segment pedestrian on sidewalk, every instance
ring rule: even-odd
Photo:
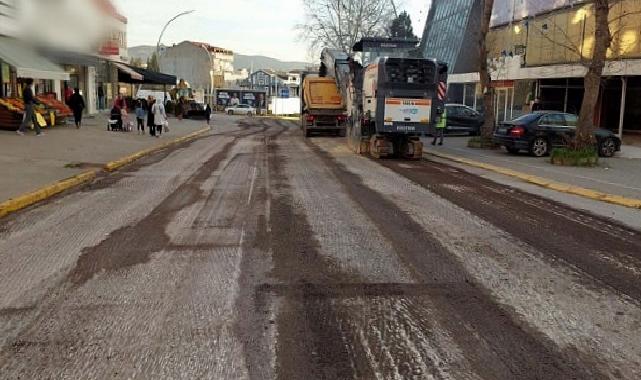
[[[180,120],[182,120],[184,115],[184,97],[181,96],[178,100],[177,104],[176,105],[175,113],[176,117]]]
[[[436,125],[436,130],[434,134],[434,138],[432,142],[432,145],[436,145],[437,139],[440,138],[439,146],[443,145],[444,136],[444,132],[447,126],[447,111],[445,110],[444,109],[443,113],[440,118]]]
[[[144,126],[146,118],[146,111],[141,100],[137,100],[136,105],[135,111],[137,122],[137,129],[138,133],[143,135],[145,134],[145,130]]]
[[[69,106],[72,110],[74,115],[74,121],[77,129],[80,129],[82,120],[83,111],[85,107],[85,103],[83,98],[78,87],[74,89],[74,94],[70,97],[69,102]]]
[[[154,122],[156,129],[156,137],[160,137],[162,135],[163,129],[167,124],[167,117],[164,105],[160,102],[156,102],[153,106],[151,111],[154,115]]]
[[[147,125],[149,130],[149,135],[151,136],[155,136],[156,134],[156,129],[155,125],[154,114],[152,111],[153,107],[155,103],[155,99],[151,96],[149,96],[148,99]]]
[[[64,85],[64,89],[65,105],[66,103],[69,107],[70,101],[70,99],[73,94],[73,90],[69,86],[67,82],[65,82]]]
[[[205,109],[205,113],[207,125],[210,125],[212,110],[209,104],[207,104]]]
[[[35,101],[33,89],[33,79],[29,78],[25,80],[26,86],[23,91],[23,100],[25,108],[24,111],[23,120],[17,132],[18,135],[24,135],[27,126],[31,124],[34,125],[37,136],[42,136],[43,134],[37,121],[35,118],[34,109],[34,105]]]
[[[98,108],[101,112],[105,107],[105,95],[104,93],[103,82],[99,83],[97,92],[98,100]]]
[[[119,94],[116,99],[115,102],[115,103],[122,111],[126,112],[127,110],[127,105],[125,100],[121,94]]]

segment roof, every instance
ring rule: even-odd
[[[94,2],[98,7],[102,11],[106,14],[126,24],[128,22],[127,18],[120,13],[110,0],[94,0]]]
[[[228,49],[223,48],[214,46],[207,43],[202,42],[190,41],[185,41],[192,44],[206,49],[211,52],[216,53],[220,53],[225,54],[232,55],[235,53],[234,52]]]

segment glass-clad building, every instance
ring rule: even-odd
[[[433,0],[428,16],[420,48],[425,57],[434,58],[448,63],[451,73],[461,73],[478,71],[479,54],[478,45],[478,35],[480,23],[481,0]]]

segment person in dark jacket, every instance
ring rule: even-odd
[[[37,121],[34,111],[34,107],[35,99],[33,89],[33,79],[28,78],[30,79],[26,79],[26,86],[23,91],[23,101],[25,106],[23,120],[17,132],[18,135],[24,135],[27,125],[33,124],[35,128],[36,134],[38,136],[42,136],[43,134]]]
[[[75,124],[77,129],[81,127],[83,111],[85,107],[85,103],[83,98],[80,92],[79,88],[75,88],[74,93],[70,98],[69,103],[69,107],[73,110]]]
[[[147,116],[147,125],[149,130],[150,136],[155,136],[156,134],[155,117],[153,112],[151,112],[153,106],[155,102],[155,99],[151,96],[149,96],[147,104],[147,111],[148,109]]]
[[[209,104],[207,104],[205,109],[205,113],[207,124],[210,125],[212,110]]]
[[[114,104],[114,105],[110,112],[110,120],[118,122],[113,126],[112,127],[112,131],[116,130],[121,131],[123,130],[122,113],[121,109],[120,108],[117,104]]]

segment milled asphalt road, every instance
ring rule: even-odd
[[[0,379],[628,379],[641,379],[641,232],[600,217],[496,183],[442,163],[374,160],[351,153],[339,139],[321,137],[305,140],[294,123],[267,119],[245,119],[218,115],[213,134],[143,160],[124,170],[0,222]]]

